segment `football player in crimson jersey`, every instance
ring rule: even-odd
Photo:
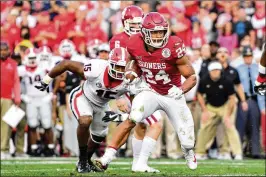
[[[262,55],[261,58],[259,66],[259,74],[256,80],[254,88],[255,92],[261,95],[265,95],[266,93],[266,43],[264,43],[264,50]]]
[[[51,81],[57,76],[66,71],[69,71],[77,74],[86,79],[86,81],[80,86],[72,90],[70,94],[69,104],[74,115],[77,119],[79,123],[77,130],[77,134],[79,146],[79,161],[77,165],[77,170],[80,174],[92,171],[101,171],[101,169],[97,169],[93,164],[91,157],[97,148],[99,148],[100,144],[105,138],[108,131],[108,122],[103,121],[102,118],[105,117],[105,111],[107,111],[107,104],[111,99],[115,99],[128,92],[129,92],[132,85],[129,85],[123,81],[126,62],[128,59],[128,55],[125,48],[115,48],[110,52],[110,56],[108,61],[100,59],[88,60],[84,64],[79,62],[68,60],[63,60],[58,64],[43,78],[41,82],[34,86],[41,91],[45,91]]]
[[[142,17],[143,19],[144,14],[141,8],[137,6],[133,5],[126,7],[122,12],[122,22],[124,29],[124,31],[112,37],[110,41],[109,40],[110,48],[111,50],[116,47],[122,47],[126,48],[127,45],[125,44],[127,43],[130,36],[139,32],[140,32]]]
[[[146,14],[142,22],[141,33],[131,36],[127,44],[127,49],[131,56],[131,59],[136,61],[142,71],[142,75],[145,79],[147,86],[150,90],[146,88],[136,95],[132,103],[132,107],[129,118],[118,126],[117,130],[113,136],[112,140],[103,157],[97,160],[96,163],[99,168],[106,169],[107,166],[114,158],[118,148],[124,143],[130,132],[130,131],[135,125],[146,117],[149,116],[157,110],[161,110],[165,111],[178,135],[188,167],[193,170],[197,168],[197,162],[193,150],[195,138],[194,137],[194,122],[190,111],[186,104],[184,94],[196,85],[196,76],[194,70],[185,54],[185,46],[182,40],[176,36],[169,36],[169,25],[162,15],[156,12],[151,12]],[[146,144],[141,146],[150,147],[155,146],[155,142],[150,141]],[[186,81],[181,85],[181,74],[185,77]],[[139,161],[145,161],[149,155],[146,153],[146,159],[139,159]]]
[[[152,115],[150,116],[151,120],[149,126],[149,132],[147,132],[145,137],[146,127],[144,123],[139,123],[134,130],[134,135],[132,138],[132,144],[133,156],[132,171],[136,172],[144,170],[148,172],[158,172],[160,171],[148,166],[147,161],[143,161],[139,164],[138,160],[142,154],[146,154],[154,150],[145,147],[141,148],[143,141],[152,141],[156,142],[162,130],[162,120],[160,120],[161,115],[159,111],[157,111]],[[134,5],[132,5],[125,8],[122,13],[122,20],[124,31],[112,37],[109,43],[111,49],[118,47],[122,47],[127,48],[127,43],[131,35],[139,33],[141,28],[141,22],[144,14],[141,8]],[[135,167],[138,166],[144,167],[141,169]],[[151,134],[152,132],[152,136],[148,136]],[[146,119],[149,120],[149,117]]]

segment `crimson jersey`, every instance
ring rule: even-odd
[[[129,35],[124,32],[121,32],[121,33],[114,35],[111,39],[109,43],[110,47],[110,51],[111,50],[114,48],[121,47],[125,48],[127,47],[127,43],[130,37]]]
[[[183,57],[186,53],[186,49],[184,43],[179,37],[175,36],[170,36],[168,42],[165,47],[156,49],[155,51],[151,53],[146,51],[145,44],[142,37],[140,33],[138,34],[132,35],[127,43],[127,49],[130,55],[137,61],[138,65],[141,69],[144,77],[147,83],[150,84],[151,88],[157,92],[163,95],[168,94],[168,90],[173,86],[171,85],[181,86],[181,75],[176,65],[176,60]]]

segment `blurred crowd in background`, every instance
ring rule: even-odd
[[[138,1],[21,1],[10,0],[1,2],[1,27],[0,31],[1,41],[7,41],[11,52],[10,57],[16,61],[19,65],[23,65],[26,49],[35,48],[41,52],[48,53],[52,63],[65,59],[81,61],[98,58],[107,60],[110,50],[108,42],[112,36],[123,31],[123,26],[121,18],[123,9],[128,6],[134,4],[142,8],[144,12],[157,11],[162,14],[169,21],[172,35],[176,35],[184,40],[189,58],[200,80],[205,81],[199,84],[199,92],[197,93],[197,86],[186,95],[187,102],[192,112],[195,124],[195,134],[203,137],[196,140],[196,153],[199,159],[215,158],[222,159],[231,159],[231,152],[234,157],[243,155],[253,158],[259,158],[266,152],[266,130],[265,99],[258,96],[252,91],[253,85],[258,73],[257,65],[261,58],[263,45],[265,41],[265,1],[259,1]],[[52,142],[46,143],[45,129],[41,126],[37,129],[38,151],[32,153],[32,149],[29,136],[25,136],[29,130],[26,121],[27,114],[17,128],[13,128],[11,133],[5,133],[1,124],[1,154],[9,150],[9,144],[5,142],[11,137],[10,146],[16,146],[16,150],[11,148],[10,153],[17,156],[28,154],[35,156],[50,156],[54,155],[61,156],[77,156],[78,149],[75,130],[77,123],[70,110],[67,101],[70,91],[82,82],[82,78],[65,73],[56,80],[51,90],[57,96],[52,98],[51,104],[53,125],[52,130]],[[207,92],[205,85],[213,86],[203,79],[211,70],[207,65],[214,60],[221,63],[226,73],[223,75],[233,81],[238,98],[235,102],[234,116],[229,122],[222,118],[211,123],[212,127],[206,130],[203,119],[204,111],[201,109],[197,98]],[[182,158],[182,153],[176,134],[165,114],[164,125],[164,131],[157,143],[156,151],[152,154],[152,158],[159,158],[164,156],[174,159]],[[132,157],[132,150],[129,139],[128,143],[120,150],[119,157]],[[124,100],[110,102],[111,106],[121,110],[126,109],[128,103]],[[107,141],[111,139],[113,129],[118,123],[111,123]],[[231,127],[236,128],[239,142],[226,137],[236,136]],[[103,142],[102,149],[97,150],[98,157],[103,153],[105,145]],[[210,134],[214,135],[207,140],[201,139]],[[22,97],[21,107],[25,110],[25,104]],[[4,75],[1,63],[1,80]],[[5,89],[4,85],[1,81],[1,90]],[[1,107],[3,97],[1,92]],[[252,68],[251,72],[246,68]],[[243,74],[247,71],[248,75]]]

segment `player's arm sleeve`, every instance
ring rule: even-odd
[[[79,62],[66,60],[64,60],[62,61],[53,67],[51,71],[48,73],[49,77],[54,78],[55,78],[55,77],[60,75],[66,71],[69,71],[73,73],[77,74],[82,77],[84,77],[84,70],[85,72],[84,64]]]
[[[98,61],[94,60],[91,60],[87,61],[84,65],[84,76],[86,80],[92,81],[100,75],[101,70],[100,68],[102,63]]]

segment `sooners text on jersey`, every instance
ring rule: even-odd
[[[183,57],[186,53],[186,49],[184,43],[179,37],[175,36],[170,36],[168,42],[165,47],[156,49],[155,51],[151,53],[146,51],[146,47],[141,34],[137,34],[131,36],[127,44],[127,49],[130,55],[134,57],[142,71],[145,79],[148,84],[157,92],[164,95],[168,94],[168,90],[173,86],[171,85],[181,86],[181,76],[176,66],[176,60]]]

